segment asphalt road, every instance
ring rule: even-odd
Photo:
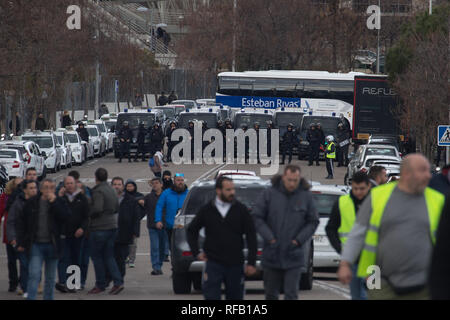
[[[149,239],[145,221],[141,222],[141,236],[138,242],[136,268],[127,268],[127,273],[125,279],[125,290],[117,296],[111,296],[104,292],[95,296],[87,295],[87,291],[94,286],[95,280],[93,267],[91,262],[85,290],[70,294],[62,294],[56,291],[55,300],[99,300],[122,299],[137,300],[141,299],[160,300],[195,300],[204,298],[200,292],[194,292],[188,295],[175,295],[172,290],[170,263],[165,263],[163,267],[164,274],[160,276],[154,276],[150,275],[151,268],[149,250]],[[82,181],[89,186],[94,186],[94,173],[97,168],[102,167],[108,170],[110,179],[114,176],[122,176],[125,180],[130,179],[136,180],[139,192],[148,193],[150,189],[146,181],[153,176],[148,166],[147,162],[129,163],[126,160],[119,164],[110,153],[107,157],[93,160],[81,166],[49,175],[59,182],[66,176],[69,170],[79,170]],[[335,272],[325,272],[318,270],[315,274],[313,290],[307,291],[300,291],[299,298],[306,300],[341,300],[350,298],[348,287],[340,284],[336,278]],[[200,178],[212,178],[218,169],[232,169],[253,170],[259,175],[260,165],[183,165],[177,166],[170,164],[165,168],[173,173],[180,172],[184,173],[188,185]],[[324,179],[327,175],[324,161],[318,166],[307,167],[307,161],[292,160],[301,166],[303,176],[309,180],[318,181],[324,184],[342,184],[346,168],[335,168],[335,180]],[[11,299],[24,299],[16,294],[7,292],[8,286],[8,275],[5,245],[1,245],[0,250],[0,300]],[[263,282],[259,281],[246,282],[246,300],[264,300]],[[279,166],[279,172],[283,171],[283,166]]]

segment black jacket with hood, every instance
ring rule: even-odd
[[[294,192],[290,193],[286,190],[282,182],[281,175],[277,175],[272,178],[272,186],[263,192],[253,211],[256,230],[260,234],[264,241],[262,260],[262,266],[277,269],[289,269],[299,267],[304,267],[306,263],[306,255],[309,250],[311,239],[319,223],[319,218],[312,194],[309,190],[310,186],[305,179],[301,179],[299,186]],[[293,239],[298,242],[298,246],[292,243]],[[269,244],[272,239],[277,241],[273,244]]]
[[[138,237],[140,236],[140,228],[141,212],[141,208],[134,196],[128,192],[124,192],[124,197],[119,206],[118,227],[118,233],[115,242],[121,244],[133,244],[133,236]]]

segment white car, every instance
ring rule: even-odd
[[[105,156],[106,154],[106,140],[100,133],[96,125],[87,125],[86,128],[89,134],[89,140],[92,141],[94,150],[94,155],[100,157]]]
[[[400,171],[400,166],[402,159],[400,154],[395,146],[389,145],[384,145],[368,144],[359,146],[357,152],[349,154],[350,161],[347,169],[347,173],[344,179],[344,184],[350,184],[352,175],[359,171],[368,172],[371,166],[376,165],[384,166],[386,169],[388,177],[391,176],[399,175]]]
[[[29,131],[25,132],[22,136],[22,141],[32,141],[39,145],[43,155],[46,157],[45,164],[50,171],[54,173],[61,169],[61,156],[62,150],[60,145],[58,144],[57,139],[53,131],[49,130],[43,131],[36,130],[34,131]]]
[[[109,150],[111,153],[114,149],[114,138],[116,137],[115,130],[117,123],[117,119],[111,119],[107,118],[103,120],[106,127],[108,136],[110,140]]]
[[[91,125],[97,126],[98,130],[101,135],[102,139],[104,142],[106,147],[106,151],[104,152],[108,152],[113,149],[113,143],[114,135],[111,135],[111,134],[110,130],[108,130],[103,120],[87,120],[89,121],[84,121],[82,122],[86,125],[84,126]]]
[[[55,134],[57,138],[58,142],[61,146],[62,151],[61,156],[61,166],[64,168],[71,168],[73,160],[72,155],[71,147],[68,142],[67,131],[66,129],[58,129],[55,133]]]
[[[26,167],[26,163],[22,156],[22,152],[16,149],[0,149],[0,162],[6,169],[10,179],[18,177],[23,178],[25,175]]]
[[[75,130],[67,130],[66,135],[68,142],[67,144],[70,146],[72,153],[73,162],[76,164],[80,165],[84,163],[85,162],[87,158],[86,149],[85,145],[87,145],[87,143],[81,140],[78,134]],[[93,149],[92,151],[92,157],[93,155]]]
[[[26,169],[31,168],[35,168],[38,176],[40,180],[46,177],[46,172],[47,170],[45,164],[45,158],[42,154],[38,145],[32,141],[11,140],[13,141],[4,141],[0,142],[0,148],[15,149],[21,151],[24,159],[26,163]]]
[[[325,228],[328,222],[334,203],[338,200],[339,196],[344,195],[350,192],[350,188],[347,186],[333,185],[313,185],[311,189],[320,218],[320,222],[313,237],[314,243],[314,253],[313,264],[315,268],[339,267],[340,256],[331,245],[326,234]]]

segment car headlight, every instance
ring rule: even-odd
[[[94,145],[99,145],[100,143],[99,139],[98,141],[97,139],[95,142],[94,140]]]

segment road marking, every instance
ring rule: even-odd
[[[315,280],[314,283],[316,285],[326,290],[328,290],[336,294],[346,298],[349,299],[351,299],[350,293],[349,289],[344,288],[330,284],[327,283],[319,280]]]

